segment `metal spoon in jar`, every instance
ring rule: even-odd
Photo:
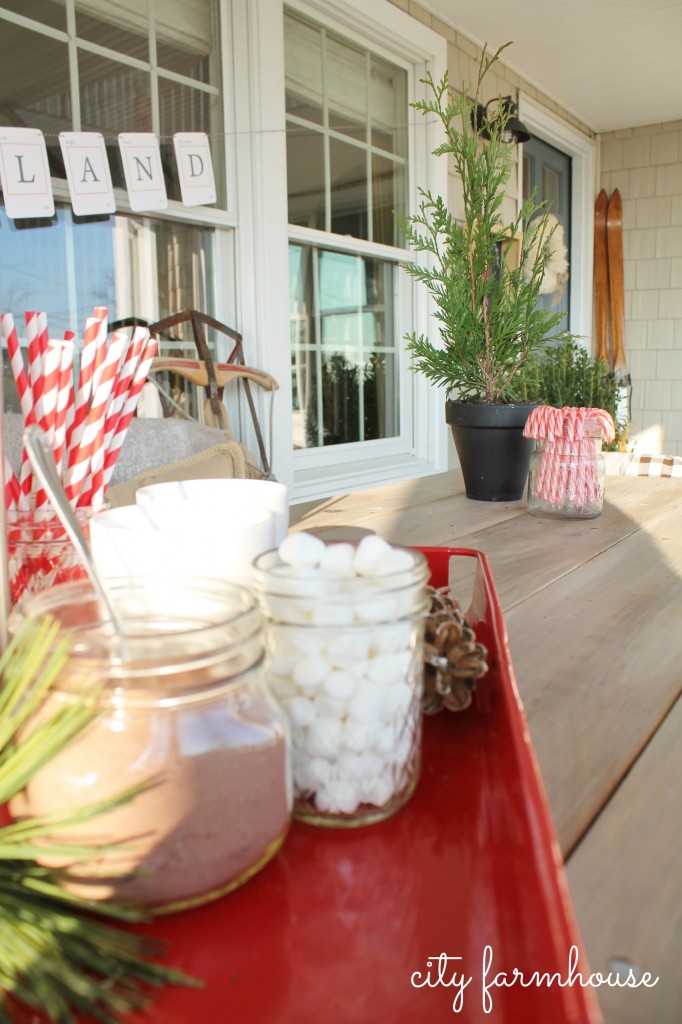
[[[48,496],[53,507],[54,511],[72,542],[102,604],[106,610],[120,643],[122,657],[125,657],[127,646],[125,642],[123,625],[108,593],[98,573],[92,558],[89,547],[57,473],[52,451],[46,433],[37,424],[26,428],[23,435],[23,441],[33,469],[41,486]]]

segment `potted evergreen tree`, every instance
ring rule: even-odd
[[[426,260],[405,265],[405,270],[427,287],[434,302],[440,337],[438,346],[414,332],[406,338],[415,369],[446,390],[446,420],[450,424],[464,477],[467,497],[483,500],[515,500],[523,496],[532,444],[521,434],[532,404],[525,401],[524,364],[560,322],[563,313],[538,309],[537,301],[547,263],[552,255],[549,213],[531,196],[511,223],[502,223],[502,206],[513,165],[513,151],[502,138],[512,111],[502,101],[491,115],[479,103],[482,81],[505,47],[500,47],[491,58],[483,53],[474,96],[468,88],[451,94],[446,74],[438,84],[427,76],[428,98],[413,104],[424,115],[439,118],[446,138],[433,154],[452,160],[463,190],[463,221],[456,220],[442,197],[420,188],[419,212],[398,220],[412,250],[426,255]],[[514,263],[505,256],[511,248],[520,254]]]

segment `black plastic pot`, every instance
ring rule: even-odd
[[[466,494],[471,499],[485,501],[517,501],[523,496],[528,478],[529,464],[534,442],[523,437],[523,428],[534,404],[522,403],[492,405],[446,401],[446,421],[451,428],[464,479]]]

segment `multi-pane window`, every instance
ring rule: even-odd
[[[294,424],[294,447],[302,448],[391,437],[399,433],[397,371],[393,318],[392,265],[378,259],[291,244],[289,258]]]
[[[291,13],[285,13],[285,59],[287,130],[287,174],[290,235],[290,300],[295,448],[305,448],[394,437],[400,432],[397,319],[395,311],[399,253],[387,259],[377,255],[376,243],[393,249],[402,245],[394,213],[405,211],[407,188],[407,75],[405,70],[319,25]]]
[[[216,248],[226,210],[225,141],[219,39],[220,0],[150,0],[2,0],[0,15],[3,59],[0,63],[0,124],[40,129],[45,135],[57,207],[54,219],[9,221],[0,205],[0,308],[12,311],[20,329],[24,309],[45,309],[51,331],[58,336],[67,327],[80,332],[94,305],[107,305],[111,319],[133,316],[154,320],[182,309],[193,308],[216,314],[215,282]],[[117,137],[120,132],[154,132],[159,138],[167,192],[171,204],[164,218],[128,214],[126,191],[118,192],[115,216],[77,218],[70,208],[59,141],[60,131],[95,131],[104,135],[114,187],[125,188]],[[219,200],[200,223],[182,205],[172,138],[176,132],[201,131],[209,135]]]

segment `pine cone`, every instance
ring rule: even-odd
[[[487,649],[477,641],[473,630],[466,620],[459,604],[449,593],[447,588],[431,589],[432,600],[430,613],[426,620],[424,654],[424,690],[421,709],[427,714],[436,714],[444,707],[452,711],[464,710],[471,704],[476,680],[487,672]]]

